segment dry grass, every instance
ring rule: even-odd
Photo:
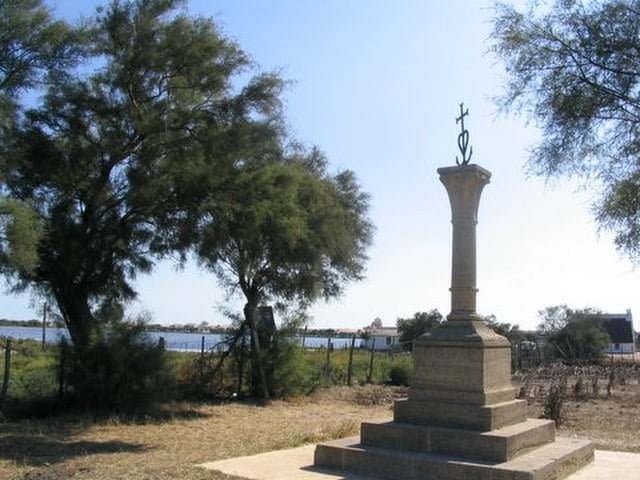
[[[636,385],[620,387],[609,397],[603,395],[597,398],[590,398],[582,400],[568,399],[565,406],[566,423],[560,427],[559,434],[566,436],[576,436],[591,439],[598,449],[626,451],[640,453],[640,386]],[[530,405],[529,417],[539,417],[543,410],[541,402],[536,401]]]
[[[361,420],[391,417],[391,399],[406,394],[403,389],[375,386],[353,388],[337,387],[319,392],[314,396],[277,402],[266,408],[247,403],[203,406],[188,404],[173,407],[172,415],[162,420],[149,420],[137,423],[125,423],[113,419],[94,422],[82,417],[0,424],[0,479],[23,480],[114,479],[138,480],[145,479],[231,480],[232,477],[198,468],[197,464],[232,457],[291,447],[332,438],[356,434]],[[589,438],[600,448],[640,452],[640,385],[618,386],[611,396],[567,401],[567,422],[558,433]],[[537,418],[543,409],[539,399],[531,399],[529,416]]]
[[[358,390],[337,389],[313,397],[275,403],[267,408],[245,403],[211,406],[183,406],[173,418],[133,424],[110,420],[94,423],[81,418],[64,418],[55,420],[29,421],[0,424],[0,478],[16,480],[110,479],[212,479],[219,480],[232,478],[194,467],[194,465],[214,460],[291,447],[337,437],[356,434],[361,420],[391,416],[390,402],[381,400],[364,405],[356,398]],[[377,397],[372,390],[364,396],[369,399]],[[391,398],[386,390],[384,398]]]

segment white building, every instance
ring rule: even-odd
[[[604,349],[604,353],[613,354],[634,354],[636,350],[635,343],[635,334],[633,326],[633,321],[631,311],[627,310],[625,314],[598,314],[588,315],[585,319],[590,320],[594,319],[598,321],[602,328],[609,335],[611,343]]]
[[[618,353],[631,354],[635,353],[635,336],[631,311],[627,310],[625,314],[602,314],[597,317],[603,320],[603,327],[611,339],[611,342],[605,352],[606,353],[614,354]]]
[[[373,348],[376,351],[384,351],[399,348],[399,337],[397,328],[393,327],[382,327],[378,328],[366,328],[364,332],[368,335],[362,344],[364,348],[371,349]]]

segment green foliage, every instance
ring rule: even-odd
[[[348,171],[332,176],[326,172],[326,162],[318,151],[314,149],[308,156],[298,153],[293,157],[285,155],[270,162],[240,166],[234,171],[232,188],[223,188],[213,193],[208,207],[210,222],[204,226],[198,252],[200,260],[217,274],[223,284],[231,290],[239,288],[251,304],[256,306],[269,299],[308,304],[319,297],[330,298],[340,294],[345,281],[361,279],[366,257],[365,251],[371,242],[372,225],[367,217],[368,195],[360,192],[353,173]]]
[[[436,328],[442,323],[443,319],[442,315],[435,309],[428,312],[416,312],[412,318],[405,319],[401,318],[397,318],[397,326],[399,334],[399,339],[401,343],[407,343],[415,341],[419,336]]]
[[[27,204],[13,199],[0,199],[0,273],[4,269],[29,273],[36,267],[38,259],[37,246],[43,234],[43,229],[34,209],[30,208]]]
[[[574,175],[600,191],[600,198],[595,206],[597,219],[601,226],[614,232],[616,245],[635,261],[640,260],[640,164],[637,159],[640,152],[640,99],[638,92],[640,85],[640,12],[637,0],[603,0],[594,2],[557,0],[553,2],[533,2],[529,10],[522,12],[510,5],[498,4],[493,23],[493,51],[504,61],[508,77],[505,94],[497,101],[502,108],[526,113],[542,127],[541,142],[532,152],[529,163],[535,173],[549,177]]]
[[[565,304],[550,306],[538,312],[538,316],[540,320],[537,330],[540,335],[545,336],[553,335],[559,332],[573,321],[580,320],[601,312],[591,307],[587,307],[580,309],[574,309],[569,307]]]
[[[0,126],[10,114],[10,109],[16,107],[16,100],[20,92],[36,86],[62,69],[74,63],[79,53],[74,33],[64,21],[54,20],[42,0],[1,0],[0,5],[0,77]]]
[[[301,347],[291,342],[278,343],[277,352],[271,356],[270,360],[272,364],[270,369],[271,373],[268,380],[269,384],[269,388],[272,396],[284,398],[296,395],[307,394],[316,388],[317,384],[317,376],[310,358]]]
[[[408,386],[412,383],[413,375],[413,359],[409,356],[401,356],[397,362],[392,365],[389,371],[389,384],[397,386]]]
[[[73,398],[76,404],[94,409],[128,413],[143,410],[155,402],[166,400],[172,396],[174,379],[168,366],[166,351],[144,334],[144,325],[120,322],[115,324],[101,336],[93,339],[90,345],[81,348],[74,345],[66,345],[61,350],[62,360],[67,370],[66,376],[70,384]]]
[[[45,67],[48,81],[42,103],[24,113],[24,118],[0,141],[2,190],[12,198],[24,199],[37,213],[46,234],[38,245],[37,268],[26,271],[4,262],[5,273],[12,273],[15,287],[33,287],[54,297],[76,346],[88,345],[110,316],[135,296],[131,281],[137,273],[151,271],[155,257],[176,250],[183,252],[193,240],[194,213],[206,195],[228,180],[228,167],[249,158],[257,148],[279,133],[280,116],[279,93],[283,83],[276,75],[258,74],[243,86],[237,78],[248,73],[249,59],[236,44],[222,36],[212,20],[186,17],[180,10],[181,2],[173,0],[151,0],[136,2],[112,2],[87,21],[84,30],[72,29],[75,36],[82,39],[83,62],[78,69],[59,61],[55,73],[48,63],[37,63],[34,75]]]
[[[325,369],[326,355],[326,349],[306,350],[305,355],[309,360],[314,373],[313,378],[315,382],[312,387],[319,385],[345,385],[347,380],[349,351],[345,349],[334,350],[330,355],[330,367],[328,375]],[[371,382],[378,384],[391,383],[391,370],[395,368],[409,374],[410,380],[413,375],[413,359],[411,354],[406,352],[392,354],[388,352],[375,352]],[[352,381],[354,385],[367,383],[370,363],[370,351],[365,349],[355,349],[353,358],[352,371]]]
[[[41,0],[1,0],[0,5],[0,78],[0,168],[6,162],[6,155],[13,140],[14,129],[18,120],[20,94],[34,87],[53,75],[61,68],[73,64],[77,56],[75,41],[68,26],[63,22],[54,20]],[[17,271],[32,272],[37,262],[37,246],[42,234],[42,227],[33,208],[29,203],[13,198],[6,198],[2,195],[0,199],[0,272]],[[0,169],[0,184],[6,174]]]
[[[50,349],[43,351],[41,343],[33,340],[15,340],[11,341],[11,362],[9,384],[6,401],[2,407],[2,413],[8,417],[43,416],[56,410],[58,388],[58,366],[55,351]],[[5,339],[0,337],[0,380],[4,375],[4,353]]]
[[[260,342],[251,341],[253,391],[258,392],[268,401],[270,377],[276,368],[276,360],[284,354],[275,347],[268,335],[260,331],[256,316],[258,306],[273,302],[303,309],[320,297],[327,299],[340,295],[346,282],[361,279],[373,228],[368,217],[368,195],[360,191],[353,172],[345,171],[331,176],[326,169],[326,160],[316,148],[308,154],[298,149],[288,153],[282,148],[240,165],[233,170],[232,183],[213,192],[205,208],[197,252],[200,262],[214,272],[223,286],[231,292],[240,291],[246,300],[243,323],[253,338],[258,337]]]
[[[583,318],[585,319],[575,319],[571,321],[563,328],[549,337],[549,342],[555,345],[560,357],[569,361],[575,361],[580,360],[593,361],[599,359],[603,356],[603,350],[610,342],[610,338],[602,327],[601,322],[594,319]]]

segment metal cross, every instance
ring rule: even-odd
[[[464,124],[464,117],[469,115],[468,109],[464,110],[463,107],[463,103],[460,103],[460,116],[456,118],[456,123],[461,122],[461,132],[458,136],[457,143],[458,141],[458,146],[462,155],[462,159],[461,163],[456,155],[456,165],[467,165],[471,158],[473,151],[472,147],[469,148],[469,152],[467,157],[467,149],[469,146],[469,132],[465,129]]]

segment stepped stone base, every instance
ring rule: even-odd
[[[317,445],[315,452],[314,466],[352,472],[390,480],[558,480],[567,477],[592,461],[594,456],[593,446],[587,441],[571,439],[559,439],[554,442],[529,451],[513,459],[503,462],[492,462],[467,459],[455,456],[432,453],[422,453],[360,444],[357,437],[353,437]]]
[[[453,312],[442,326],[418,339],[414,346],[415,379],[409,391],[409,398],[395,401],[393,421],[384,423],[362,423],[360,436],[316,445],[314,466],[391,480],[561,480],[594,460],[594,448],[590,442],[581,440],[555,439],[555,426],[553,421],[526,419],[526,402],[516,399],[511,379],[510,363],[511,347],[509,341],[491,330],[475,313]]]
[[[443,454],[477,460],[500,462],[508,461],[528,450],[555,441],[555,428],[552,420],[530,419],[524,422],[488,432],[481,432],[457,429],[415,425],[392,422],[364,422],[361,426],[361,443],[370,446],[424,453]]]
[[[490,405],[476,405],[453,403],[447,403],[440,401],[414,401],[409,399],[395,401],[394,414],[394,420],[403,423],[460,428],[481,431],[489,431],[525,421],[526,417],[526,401],[512,399],[512,400]]]

